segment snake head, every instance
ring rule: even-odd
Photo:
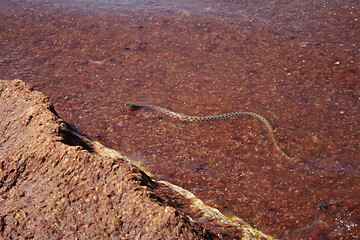
[[[127,107],[131,109],[132,110],[136,110],[141,108],[142,106],[131,103],[125,103],[125,107]]]

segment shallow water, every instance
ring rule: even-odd
[[[360,193],[359,184],[360,164],[359,157],[360,135],[359,109],[360,93],[359,77],[360,47],[360,4],[356,1],[177,1],[171,2],[135,1],[65,1],[58,3],[54,1],[1,1],[1,75],[3,79],[21,78],[49,96],[61,116],[94,139],[143,163],[155,176],[186,188],[210,205],[226,213],[232,213],[244,219],[263,232],[284,239],[355,239],[360,237]],[[157,105],[182,113],[198,116],[213,115],[236,111],[253,111],[270,120],[282,149],[297,160],[291,162],[275,150],[264,124],[250,117],[241,117],[209,123],[185,123],[157,112],[144,110],[130,111],[123,106],[126,101]]]

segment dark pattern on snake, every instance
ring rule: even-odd
[[[254,117],[261,121],[265,125],[268,130],[271,140],[278,152],[280,152],[286,159],[294,160],[294,158],[285,153],[279,146],[278,142],[275,138],[273,129],[268,120],[264,117],[256,113],[244,111],[245,112],[233,112],[219,115],[199,117],[197,116],[191,116],[180,113],[175,112],[158,106],[152,105],[144,105],[140,104],[126,103],[125,106],[133,110],[142,109],[140,108],[155,110],[163,113],[167,115],[181,120],[187,122],[197,122],[223,120],[228,119],[237,116],[246,115]]]

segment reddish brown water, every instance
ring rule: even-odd
[[[13,1],[4,0],[0,3],[1,23],[1,79],[20,78],[32,84],[50,97],[60,115],[94,139],[143,163],[156,176],[188,189],[207,203],[225,213],[232,213],[244,219],[263,232],[284,239],[360,239],[360,120],[360,79],[360,4],[357,0],[307,1],[218,1],[130,2],[109,1],[101,4],[94,1],[61,2]],[[275,135],[282,149],[298,161],[289,161],[276,151],[264,125],[256,119],[244,117],[209,123],[184,123],[157,112],[142,110],[129,112],[124,106],[124,102],[137,102],[156,105],[191,115],[205,116],[237,111],[253,111],[266,117],[275,129]]]

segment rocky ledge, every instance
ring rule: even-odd
[[[74,132],[73,128],[59,117],[47,97],[20,80],[0,81],[0,238],[7,239],[58,239],[62,238],[71,239],[206,239],[247,238],[239,230],[236,237],[222,231],[194,221],[179,208],[181,200],[174,199],[154,181],[132,164],[120,157],[107,157],[95,151],[91,141]]]

